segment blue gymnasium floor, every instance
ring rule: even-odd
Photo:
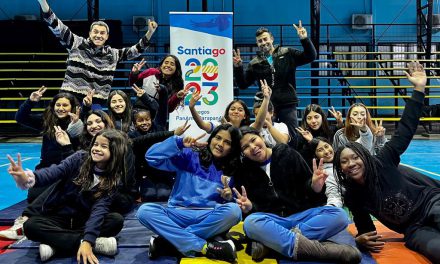
[[[9,162],[5,155],[10,154],[16,161],[16,154],[19,152],[22,156],[23,168],[33,169],[39,160],[41,144],[37,143],[0,143],[0,176],[2,188],[0,188],[0,210],[25,199],[26,195],[26,191],[23,191],[17,188],[13,179],[7,172]],[[440,140],[413,140],[408,149],[402,157],[401,162],[435,179],[440,180],[440,167],[437,163],[440,159]]]

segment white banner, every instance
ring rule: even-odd
[[[203,131],[197,127],[190,112],[188,104],[192,93],[197,90],[201,92],[202,97],[196,105],[196,109],[204,121],[210,122],[215,121],[219,121],[224,114],[225,108],[233,99],[232,23],[232,13],[192,12],[170,12],[170,53],[178,57],[182,66],[182,73],[184,80],[185,88],[189,88],[191,92],[187,96],[184,101],[184,107],[178,107],[174,112],[170,113],[169,120],[169,128],[172,130],[181,125],[188,119],[192,127],[184,134],[195,136],[200,135]]]

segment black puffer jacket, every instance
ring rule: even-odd
[[[234,184],[239,191],[242,184],[246,189],[248,197],[253,204],[253,208],[251,212],[260,212],[273,213],[285,217],[310,208],[320,206],[324,204],[326,200],[325,193],[325,186],[320,193],[315,193],[311,187],[312,172],[302,157],[297,151],[285,144],[278,144],[273,149],[270,166],[270,179],[260,164],[245,159],[241,167],[234,175]]]

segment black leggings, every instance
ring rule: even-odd
[[[48,245],[54,248],[58,255],[75,255],[77,252],[84,234],[85,221],[82,219],[77,219],[59,215],[43,216],[31,216],[23,225],[24,232],[28,239]],[[124,218],[118,213],[108,213],[105,217],[101,227],[99,236],[106,237],[114,237],[122,230]]]
[[[409,231],[405,233],[406,246],[411,249],[420,253],[426,257],[434,263],[440,263],[440,252],[439,254],[440,246],[440,199],[437,198],[437,202],[434,202],[429,212],[427,217],[423,223],[414,225],[410,227]]]

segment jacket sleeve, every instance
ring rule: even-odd
[[[109,208],[112,201],[112,196],[107,195],[102,197],[96,201],[92,208],[89,218],[85,224],[85,227],[83,240],[90,242],[91,245],[94,246],[97,237],[99,236],[102,223],[104,222],[104,217],[110,212]]]
[[[250,85],[254,84],[256,79],[254,73],[253,69],[252,64],[249,63],[247,67],[245,74],[244,72],[243,65],[242,65],[238,67],[234,67],[234,72],[233,70],[235,80],[237,85],[240,89],[245,89],[249,87]]]
[[[141,53],[146,49],[147,49],[149,45],[149,41],[145,35],[139,40],[139,42],[138,43],[130,47],[124,48],[118,50],[118,55],[119,61],[124,60],[131,60],[136,58],[140,56],[140,52]]]
[[[145,157],[149,165],[160,170],[171,171],[185,170],[185,168],[191,166],[192,156],[193,153],[191,149],[185,149],[183,143],[183,139],[177,136],[173,136],[160,143],[157,143],[150,147],[146,153]]]
[[[295,60],[295,65],[298,66],[304,65],[313,61],[317,58],[317,53],[315,48],[313,44],[309,38],[305,38],[300,41],[303,47],[303,51],[302,51],[295,49],[290,49],[293,54],[292,58]]]
[[[361,209],[356,208],[352,208],[348,207],[352,213],[354,222],[358,232],[356,236],[358,236],[368,232],[375,231],[376,229],[372,220],[369,214],[365,211]]]
[[[360,137],[356,141],[366,148],[372,155],[374,154],[373,145],[373,135],[370,128],[368,126],[366,132],[359,131]]]
[[[173,112],[177,107],[180,103],[182,99],[181,99],[177,97],[177,93],[173,93],[169,98],[167,104],[168,102],[168,109],[169,113]]]
[[[341,208],[343,205],[342,199],[341,195],[339,191],[338,185],[335,178],[335,172],[333,171],[333,167],[332,167],[325,171],[329,174],[325,182],[325,193],[327,197],[327,205]]]
[[[141,151],[143,150],[144,154],[146,150],[154,144],[161,142],[174,135],[174,131],[159,131],[161,132],[156,132],[148,133],[144,135],[133,138],[132,137],[133,144],[132,144],[134,153],[138,153],[140,149]]]
[[[15,116],[15,118],[17,122],[18,123],[36,130],[41,131],[42,131],[43,127],[43,121],[42,114],[32,114],[31,110],[34,106],[35,104],[36,103],[28,99],[26,101],[21,104]]]
[[[396,167],[400,162],[400,155],[403,154],[409,145],[416,131],[419,121],[420,116],[421,118],[423,107],[423,101],[425,94],[421,92],[414,90],[411,98],[407,102],[401,118],[395,131],[392,137],[384,146],[378,153],[377,156],[381,161],[386,162],[392,162]]]
[[[77,47],[87,40],[82,37],[76,35],[76,34],[72,33],[70,29],[65,25],[62,22],[55,14],[51,9],[47,13],[43,13],[43,17],[44,19],[48,24],[49,28],[58,39],[63,46],[68,50],[70,50],[75,47]]]
[[[53,183],[59,179],[72,178],[78,176],[76,175],[79,171],[79,167],[81,166],[83,157],[85,155],[85,151],[79,151],[65,159],[59,164],[54,164],[49,167],[39,169],[33,172],[36,179],[35,186],[45,186]]]

